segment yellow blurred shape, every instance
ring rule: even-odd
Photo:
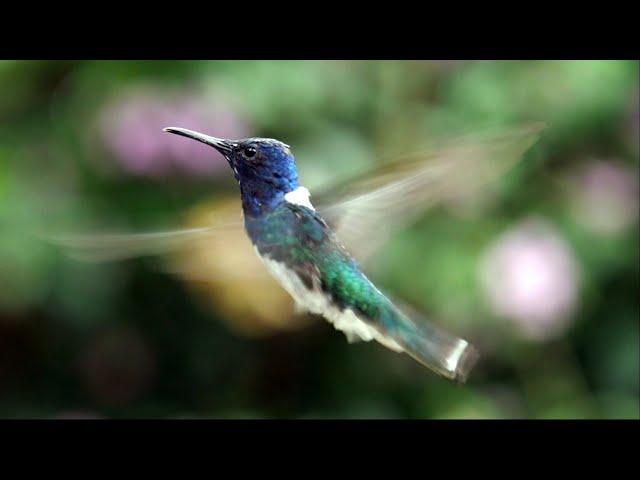
[[[185,227],[190,228],[215,224],[223,225],[211,235],[194,241],[188,248],[170,257],[169,268],[187,283],[193,292],[208,299],[230,329],[243,336],[258,337],[301,328],[310,322],[310,315],[294,314],[293,300],[268,273],[256,254],[242,224],[241,204],[239,199],[224,199],[217,201],[207,201],[196,206],[187,214]]]

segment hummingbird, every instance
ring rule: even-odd
[[[298,310],[321,316],[344,334],[349,342],[374,341],[395,352],[405,353],[439,375],[458,382],[465,382],[478,357],[478,352],[469,342],[445,331],[381,291],[364,273],[360,263],[372,255],[394,230],[415,220],[427,206],[447,198],[452,192],[469,191],[488,183],[510,166],[535,142],[542,125],[533,124],[486,138],[482,141],[462,142],[429,155],[401,159],[349,184],[346,194],[336,188],[327,192],[315,208],[309,190],[300,183],[295,158],[289,145],[275,139],[255,137],[235,140],[219,138],[180,127],[166,127],[164,131],[206,144],[222,154],[231,168],[240,191],[244,229],[255,251],[267,270],[293,299]],[[140,255],[146,252],[160,253],[187,239],[209,234],[220,226],[215,225],[199,229],[96,238],[87,236],[58,238],[58,243],[91,252],[101,260]]]

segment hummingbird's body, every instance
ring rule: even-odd
[[[259,256],[269,271],[293,298],[300,308],[323,316],[339,330],[343,331],[350,341],[375,339],[387,347],[402,352],[402,347],[378,330],[394,329],[396,321],[391,303],[364,275],[355,261],[339,243],[326,223],[315,211],[309,201],[306,189],[299,187],[290,195],[285,195],[284,200],[272,211],[257,218],[245,217],[245,227]]]
[[[417,323],[398,309],[363,273],[357,263],[341,244],[323,218],[316,212],[309,199],[309,191],[299,185],[294,159],[287,145],[274,139],[252,138],[235,141],[219,139],[180,128],[168,128],[167,131],[198,140],[214,147],[227,158],[240,187],[246,231],[257,253],[269,271],[302,309],[321,315],[346,335],[349,341],[374,340],[397,352],[405,351],[417,360],[449,378],[464,380],[474,358],[473,350],[466,341],[445,334],[431,325]]]
[[[246,139],[239,150],[243,152],[250,147],[257,152],[249,158],[241,152],[242,159],[233,163],[232,167],[240,187],[246,231],[258,255],[273,276],[293,298],[299,309],[322,315],[338,329],[344,332],[350,341],[375,339],[397,351],[402,351],[401,347],[391,339],[380,333],[379,329],[393,327],[391,304],[363,274],[355,261],[338,241],[328,225],[315,210],[310,201],[308,190],[298,184],[297,170],[288,146],[272,139]],[[376,324],[384,321],[388,325]]]

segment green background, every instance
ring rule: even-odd
[[[638,62],[614,61],[435,62],[401,61],[276,61],[242,62],[97,61],[77,62],[1,61],[0,72],[0,418],[125,417],[290,418],[639,418],[638,247]],[[172,106],[183,102],[216,112],[201,129],[215,136],[221,129],[277,138],[292,146],[305,184],[321,183],[372,166],[386,156],[419,150],[436,139],[493,126],[542,121],[548,125],[540,141],[501,182],[497,201],[479,213],[467,216],[436,208],[390,240],[374,277],[423,309],[449,321],[455,331],[484,347],[485,357],[466,386],[455,385],[428,372],[410,360],[372,344],[348,345],[343,335],[319,320],[304,328],[261,335],[241,335],[219,320],[229,314],[199,299],[177,276],[159,271],[151,258],[99,265],[73,261],[35,235],[43,226],[75,229],[114,224],[134,229],[173,225],[188,210],[206,201],[237,196],[231,173],[222,162],[205,174],[185,166],[180,153],[159,151],[151,161],[171,160],[179,167],[158,173],[134,168],[138,145],[160,142],[139,124],[154,124],[154,104],[171,117]],[[530,218],[541,220],[566,247],[578,274],[571,281],[576,293],[570,312],[550,320],[557,332],[536,339],[492,308],[477,274],[487,251],[507,232],[516,231]],[[112,109],[116,124],[125,114],[117,111],[145,97],[142,119],[121,132],[123,142],[114,147],[100,119]],[[581,203],[588,188],[577,180],[590,165],[613,165],[617,176],[596,195],[596,205]],[[623,219],[604,230],[592,221],[619,217]],[[250,295],[249,285],[229,295]]]

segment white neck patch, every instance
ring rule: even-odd
[[[288,202],[296,205],[303,206],[315,211],[315,209],[311,203],[309,197],[310,197],[310,193],[308,189],[302,186],[300,186],[294,190],[284,195],[284,199]]]

